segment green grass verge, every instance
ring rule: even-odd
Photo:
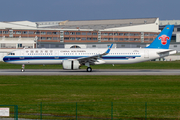
[[[180,69],[180,61],[147,61],[149,62],[145,62],[133,64],[115,64],[114,66],[110,65],[104,65],[106,64],[100,65],[92,65],[91,67],[94,69]],[[62,69],[62,65],[26,65],[25,68],[28,69]],[[2,62],[0,62],[0,69],[21,69],[21,65],[11,64],[6,63]],[[82,66],[81,69],[86,69],[86,66]]]
[[[43,118],[50,119],[70,119],[74,119],[77,114],[79,118],[84,119],[111,118],[111,114],[115,118],[120,119],[134,119],[138,118],[143,120],[146,115],[147,118],[162,119],[168,118],[171,119],[178,119],[179,115],[180,99],[180,76],[0,76],[0,101],[1,105],[18,105],[19,109],[19,117],[29,118],[33,118],[40,119],[40,114],[42,111]],[[70,116],[68,117],[61,117],[63,116]],[[148,111],[146,114],[146,110]]]

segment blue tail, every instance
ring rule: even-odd
[[[171,40],[172,33],[173,31],[174,25],[167,25],[163,30],[156,38],[148,47],[145,48],[149,48],[164,49],[169,49],[169,45]]]

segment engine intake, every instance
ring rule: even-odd
[[[71,70],[69,69],[74,70],[79,69],[79,65],[80,67],[79,61],[73,60],[64,60],[62,64],[63,65],[63,69],[66,69]]]

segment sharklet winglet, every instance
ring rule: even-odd
[[[110,51],[113,45],[112,43],[108,48],[108,50],[104,53],[108,54]]]

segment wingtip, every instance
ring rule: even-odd
[[[107,49],[106,53],[107,55],[110,51],[113,45],[112,43],[108,48],[108,51]]]

